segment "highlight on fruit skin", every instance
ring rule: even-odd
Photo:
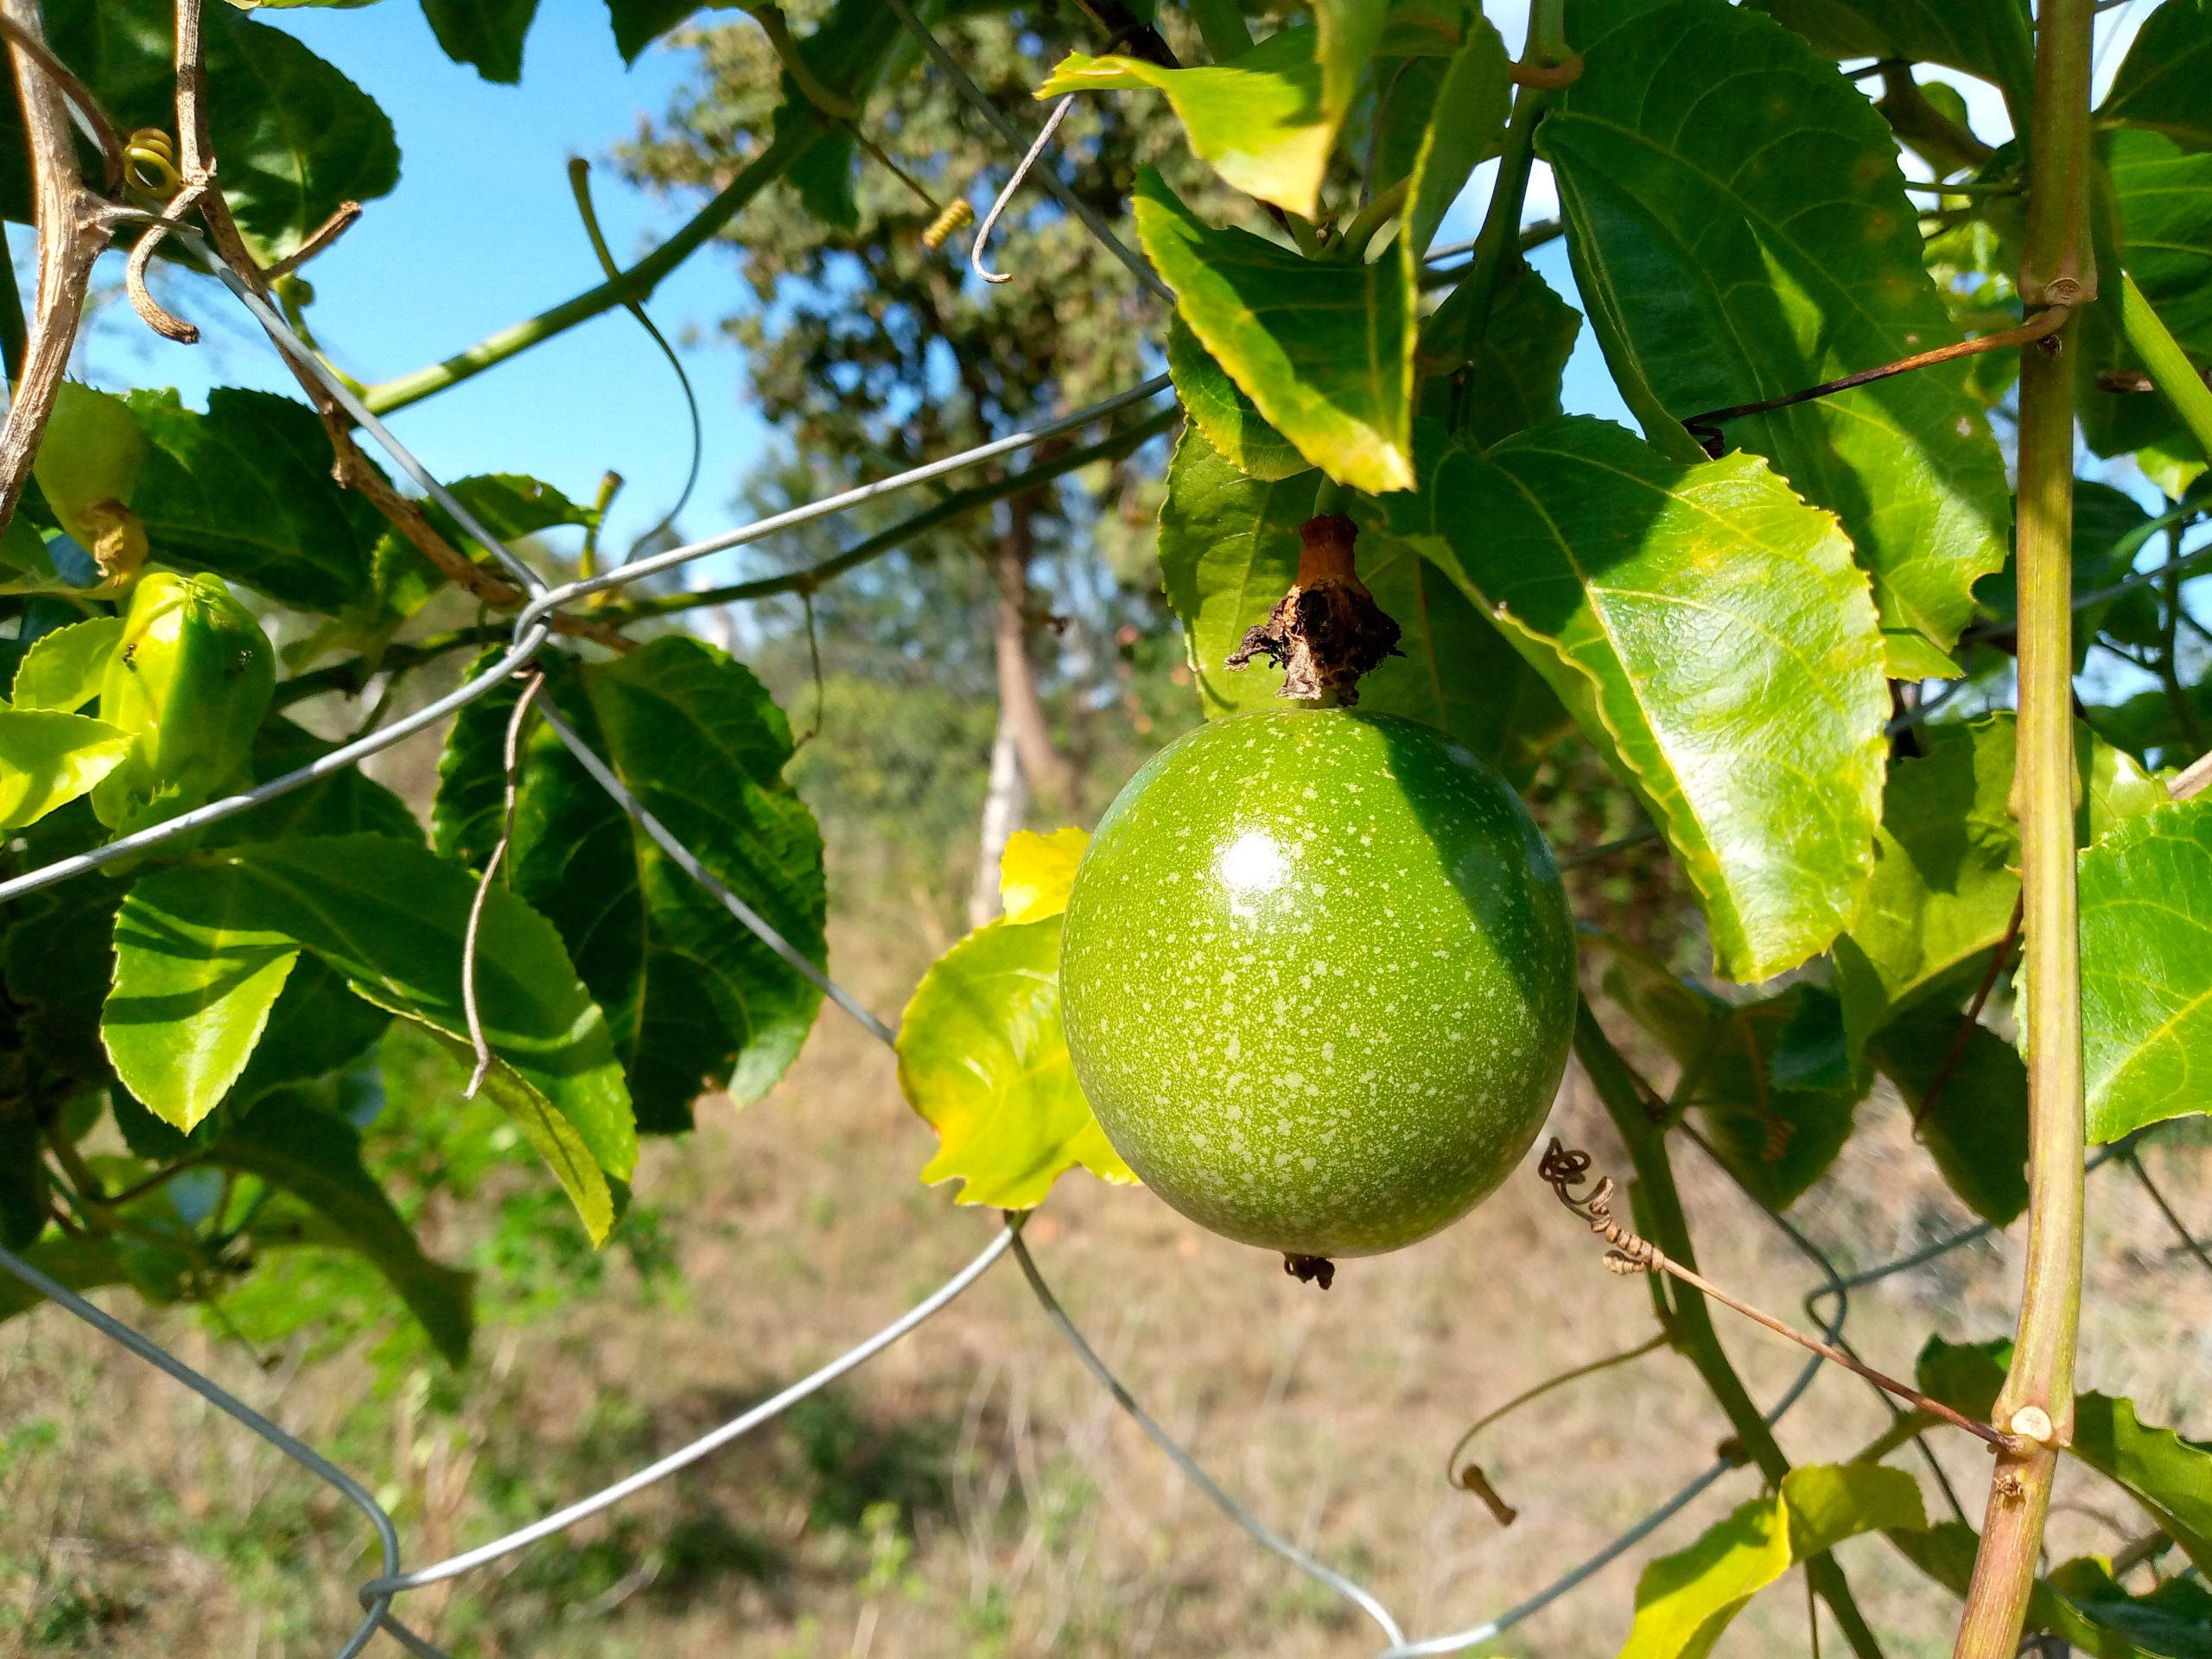
[[[1148,1186],[1183,1214],[1227,1236],[1298,1258],[1377,1254],[1414,1243],[1459,1218],[1510,1174],[1540,1131],[1564,1070],[1575,1013],[1573,932],[1566,893],[1540,832],[1510,785],[1460,743],[1415,721],[1340,709],[1283,709],[1213,721],[1165,748],[1133,778],[1105,814],[1079,868],[1066,914],[1061,969],[1065,1028],[1077,1077],[1107,1136]]]

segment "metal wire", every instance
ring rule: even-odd
[[[1018,1224],[1010,1223],[975,1257],[937,1290],[861,1343],[725,1424],[627,1477],[538,1521],[448,1560],[404,1573],[391,1570],[361,1587],[363,1596],[382,1598],[451,1579],[548,1538],[665,1478],[766,1422],[887,1348],[953,1301],[1018,1242]]]
[[[906,0],[883,0],[938,65],[959,93],[1017,152],[1027,150],[1032,143],[975,83],[957,60],[918,19]],[[1156,276],[1147,261],[1126,246],[1102,219],[1048,168],[1040,175],[1042,181],[1071,213],[1156,296],[1172,305],[1174,293]]]
[[[786,940],[778,930],[733,892],[637,798],[599,756],[574,731],[549,702],[540,716],[591,776],[673,861],[788,964],[885,1044],[896,1045],[894,1030]]]

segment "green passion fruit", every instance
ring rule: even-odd
[[[1149,1187],[1181,1213],[1229,1237],[1303,1259],[1372,1255],[1405,1246],[1453,1222],[1503,1181],[1538,1135],[1562,1074],[1575,1015],[1574,943],[1567,899],[1548,846],[1512,787],[1467,748],[1436,729],[1402,718],[1337,708],[1261,711],[1211,723],[1163,749],[1123,787],[1083,856],[1065,915],[1061,972],[1065,1026],[1077,1076],[1109,1140]]]

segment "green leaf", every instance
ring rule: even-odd
[[[1070,54],[1037,90],[1040,99],[1082,92],[1151,88],[1163,92],[1181,121],[1192,150],[1232,187],[1306,219],[1315,219],[1335,137],[1380,29],[1385,8],[1373,0],[1325,0],[1317,10],[1319,28],[1287,27],[1224,64],[1169,69],[1132,56]]]
[[[148,440],[130,505],[143,523],[156,559],[183,570],[213,572],[243,583],[296,609],[336,613],[365,599],[370,589],[370,556],[383,530],[383,518],[356,493],[341,490],[331,474],[332,455],[321,423],[308,406],[270,393],[219,387],[210,393],[206,415],[188,410],[174,391],[132,393],[130,403]]]
[[[151,871],[135,884],[116,919],[116,977],[101,1016],[103,1038],[118,1076],[137,1097],[162,1119],[188,1132],[213,1109],[243,1072],[299,952],[296,942],[262,923],[258,892],[235,866],[194,864]]]
[[[1074,1075],[1061,1023],[1058,973],[1062,918],[1022,923],[998,920],[970,933],[931,966],[906,1008],[897,1040],[900,1085],[911,1106],[939,1134],[940,1148],[921,1173],[926,1184],[961,1179],[957,1203],[1026,1210],[1041,1203],[1059,1174],[1079,1165],[1112,1183],[1135,1184],[1136,1179],[1100,1128]]]
[[[2212,149],[2212,4],[2206,0],[2165,0],[2145,20],[2096,114],[2100,123],[2156,130],[2183,147],[2197,149]]]
[[[2212,1039],[2212,796],[2202,796],[2126,821],[2079,857],[2079,889],[2083,1057],[2088,1136],[2091,1142],[2108,1142],[2148,1123],[2212,1109],[2199,1058]]]
[[[1478,13],[1472,19],[1461,48],[1452,60],[1432,107],[1432,116],[1417,155],[1401,244],[1408,262],[1418,261],[1428,248],[1443,218],[1481,161],[1497,152],[1510,105],[1505,48],[1495,28]]]
[[[35,1102],[26,1093],[12,1091],[0,1101],[0,1247],[18,1251],[37,1240],[48,1227],[52,1203],[45,1174],[46,1149]]]
[[[430,1261],[362,1161],[358,1132],[344,1118],[332,1112],[288,1104],[254,1113],[216,1146],[213,1157],[220,1166],[251,1174],[301,1199],[384,1275],[422,1325],[439,1352],[457,1367],[467,1357],[473,1325],[474,1274]]]
[[[1659,1040],[1682,1068],[1679,1089],[1683,1103],[1697,1110],[1718,1157],[1748,1192],[1773,1209],[1787,1209],[1824,1174],[1850,1136],[1857,1103],[1865,1091],[1844,1056],[1840,1015],[1832,995],[1804,982],[1759,1001],[1733,1005],[1675,976],[1658,959],[1610,935],[1600,941],[1611,957],[1603,983],[1608,995]]]
[[[1747,1502],[1685,1550],[1654,1560],[1643,1569],[1637,1588],[1635,1620],[1620,1659],[1703,1659],[1751,1598],[1799,1563],[1866,1530],[1921,1529],[1926,1522],[1916,1483],[1904,1471],[1875,1465],[1801,1466],[1784,1476],[1778,1494]]]
[[[399,157],[390,120],[352,81],[293,36],[226,5],[207,8],[202,29],[211,143],[220,162],[221,190],[238,223],[264,259],[293,251],[346,200],[369,201],[389,193],[397,182]],[[173,8],[161,0],[101,0],[101,4],[54,7],[47,43],[84,79],[118,129],[175,129]],[[25,149],[19,112],[11,99],[0,114],[0,154],[10,158],[0,175],[0,211],[18,220],[29,219],[29,186],[20,160]]]
[[[2158,132],[2119,130],[2104,135],[2100,145],[2118,203],[2126,270],[2167,329],[2200,360],[2212,351],[2212,154],[2190,154]]]
[[[60,526],[81,545],[90,550],[97,538],[97,530],[85,520],[86,508],[110,501],[129,506],[145,442],[126,399],[70,380],[60,386],[34,461],[34,476]]]
[[[1469,389],[1458,442],[1484,449],[1517,432],[1560,416],[1564,373],[1580,331],[1582,315],[1565,302],[1532,267],[1521,266],[1503,278],[1484,338],[1474,345],[1465,371]],[[1426,382],[1427,391],[1441,399],[1452,395],[1449,378]]]
[[[1177,294],[1178,311],[1198,338],[1276,430],[1339,483],[1373,492],[1405,489],[1413,484],[1409,428],[1414,375],[1411,290],[1404,262],[1388,257],[1371,264],[1313,261],[1245,231],[1211,229],[1179,202],[1153,168],[1139,173],[1135,209],[1139,236],[1154,264]]]
[[[2212,1443],[2185,1440],[2171,1429],[2140,1422],[2132,1401],[2095,1394],[2077,1395],[2075,1437],[2070,1452],[2122,1486],[2140,1501],[2201,1571],[2212,1571]]]
[[[98,1028],[100,1005],[112,982],[112,921],[124,893],[120,881],[79,878],[19,898],[0,912],[0,968],[25,1060],[35,1078],[58,1097],[107,1084],[111,1075]],[[96,846],[105,835],[82,801],[50,817],[24,835],[23,867],[33,868]]]
[[[1282,673],[1262,662],[1234,672],[1222,665],[1249,626],[1263,619],[1295,579],[1300,549],[1299,526],[1313,514],[1318,480],[1311,469],[1279,480],[1248,477],[1210,444],[1201,424],[1193,423],[1179,437],[1170,465],[1166,495],[1160,509],[1158,547],[1166,597],[1185,627],[1189,664],[1207,717],[1216,718],[1274,703]]]
[[[423,0],[423,10],[442,48],[452,60],[474,66],[484,80],[514,85],[520,80],[524,39],[537,10],[537,0]]]
[[[1870,1053],[1914,1112],[1917,1131],[1952,1190],[1976,1214],[2002,1228],[2024,1211],[2029,1196],[2025,1172],[2029,1145],[2026,1071],[2017,1050],[1984,1026],[1966,1023],[1961,1011],[1948,1001],[1923,1001],[1877,1033]],[[1931,1104],[1928,1096],[1940,1077],[1943,1084]]]
[[[356,995],[344,976],[317,957],[308,956],[296,963],[272,1008],[251,1058],[224,1100],[223,1105],[240,1112],[274,1091],[322,1079],[360,1058],[378,1040],[391,1023],[391,1014]]]
[[[626,64],[632,64],[652,41],[684,21],[697,8],[694,0],[606,0],[617,47]]]
[[[357,995],[439,1033],[456,1052],[468,1052],[461,982],[461,949],[476,884],[467,873],[415,844],[371,834],[257,843],[142,875],[126,903],[133,921],[118,924],[119,952],[142,952],[107,1008],[103,1029],[111,1052],[128,1052],[137,1078],[132,1090],[177,1121],[208,1110],[242,1065],[267,1011],[251,1022],[240,987],[266,977],[279,950],[304,949],[346,976]],[[489,893],[479,941],[477,987],[486,1038],[504,1065],[493,1095],[554,1163],[597,1239],[613,1217],[604,1181],[575,1169],[578,1156],[626,1180],[636,1164],[636,1134],[627,1093],[611,1047],[606,1019],[577,980],[558,933],[519,899],[497,885]]]
[[[2078,1624],[2094,1628],[2067,1637],[2083,1651],[2107,1659],[2117,1650],[2111,1636],[2122,1637],[2130,1651],[2164,1659],[2212,1659],[2212,1595],[2201,1584],[2182,1578],[2168,1579],[2142,1596],[2132,1596],[2112,1578],[2109,1561],[2082,1557],[2061,1565],[2049,1575],[2054,1598],[2079,1610]]]
[[[1746,982],[1768,978],[1819,953],[1851,918],[1872,860],[1872,835],[1881,787],[1886,693],[1872,605],[1833,518],[1806,507],[1757,458],[1741,454],[1694,467],[1673,462],[1618,427],[1573,417],[1508,438],[1481,456],[1449,450],[1423,493],[1394,512],[1393,532],[1413,537],[1514,643],[1644,801],[1702,901],[1721,972]]]
[[[1901,762],[1891,773],[1876,847],[1876,867],[1859,915],[1834,950],[1836,976],[1854,1058],[1883,1023],[1929,995],[1955,990],[1961,999],[1986,968],[1986,955],[2006,934],[2018,893],[2019,829],[2009,809],[2016,732],[2012,715],[2000,712],[1961,727],[1937,727],[1924,732],[1925,754]],[[2117,750],[2077,728],[2076,748],[2082,807],[2076,835],[2088,845],[2123,819],[2163,803],[2164,789]]]
[[[1207,443],[1245,477],[1276,482],[1311,470],[1311,464],[1261,416],[1258,408],[1212,357],[1179,315],[1171,320],[1166,345],[1167,365],[1179,400]]]
[[[2185,1440],[2169,1428],[2141,1422],[2131,1401],[2092,1393],[2076,1395],[2075,1433],[2067,1451],[2133,1495],[2201,1569],[2212,1563],[2212,1444]],[[1960,1345],[1934,1336],[1924,1346],[1916,1362],[1916,1377],[1923,1391],[1966,1414],[1986,1420],[1992,1414],[2012,1358],[2012,1345],[2004,1340]]]
[[[1573,720],[1548,684],[1436,565],[1421,556],[1417,546],[1381,532],[1363,530],[1357,545],[1358,571],[1382,607],[1401,624],[1401,652],[1360,680],[1360,708],[1414,718],[1447,731],[1500,771],[1516,789],[1528,786],[1538,765],[1573,727]],[[1278,686],[1281,672],[1262,664],[1245,673]]]
[[[1624,393],[1647,385],[1656,405],[1629,400],[1648,433],[1704,411],[1767,399],[1957,340],[1960,334],[1923,264],[1921,241],[1886,124],[1862,95],[1797,38],[1763,16],[1713,0],[1587,0],[1570,11],[1569,31],[1587,66],[1540,129],[1538,149],[1556,171],[1578,285]],[[1838,514],[1873,583],[1883,627],[1916,631],[1947,652],[1972,613],[1974,581],[2004,563],[2011,503],[2001,458],[1960,361],[1726,425],[1730,442],[1765,455],[1802,496]],[[1707,77],[1685,65],[1728,65],[1728,96],[1715,100]]]
[[[2014,731],[2010,718],[1993,715],[1957,732],[1929,733],[1924,756],[1903,761],[1890,773],[1876,847],[1875,869],[1859,912],[1834,951],[1836,980],[1854,1058],[1885,1021],[1961,974],[1978,979],[1986,956],[2006,933],[2018,894],[2018,828],[2007,810],[2013,767]]]
[[[412,812],[393,791],[365,776],[358,766],[347,766],[283,794],[211,829],[201,845],[223,845],[299,837],[370,833],[421,845],[424,836]],[[288,718],[276,716],[266,720],[255,734],[251,765],[254,783],[264,784],[308,766],[339,746],[317,738]]]
[[[92,717],[49,710],[0,708],[0,831],[21,829],[87,793],[126,758],[131,741],[127,734]]]
[[[2024,1630],[2056,1633],[2075,1648],[2103,1659],[2199,1659],[2189,1648],[2138,1646],[2126,1627],[2135,1621],[2134,1611],[2105,1605],[2097,1618],[2059,1592],[2050,1580],[2037,1579],[2029,1594]],[[1921,1531],[1895,1530],[1889,1535],[1891,1542],[1931,1579],[1959,1595],[1966,1593],[1980,1541],[1970,1525],[1951,1520]],[[2076,1562],[2059,1569],[2076,1588],[2086,1588]],[[2155,1611],[2164,1611],[2171,1603],[2154,1596],[2135,1599],[2138,1605],[2155,1602]]]
[[[1824,54],[1839,59],[1867,57],[1936,63],[1975,75],[1999,86],[2016,111],[2026,111],[2032,99],[2033,52],[2031,29],[2025,6],[2018,0],[1747,0],[1747,3],[1797,30]]]
[[[607,1015],[614,1050],[626,1072],[640,1127],[656,1133],[690,1128],[691,1102],[705,1090],[725,1087],[741,1104],[762,1096],[795,1058],[818,1008],[821,995],[662,851],[570,755],[548,728],[532,736],[518,801],[510,874],[516,888],[569,940],[580,975]],[[734,893],[817,966],[827,961],[822,842],[811,815],[782,777],[792,751],[787,721],[749,670],[690,636],[667,635],[617,659],[571,671],[556,662],[549,690],[572,726],[655,817]],[[463,711],[444,759],[436,813],[440,847],[471,862],[481,862],[499,835],[505,730],[516,692],[505,688]]]
[[[99,696],[108,662],[123,637],[124,623],[122,617],[97,617],[45,633],[34,642],[17,666],[10,696],[16,709],[73,713]]]

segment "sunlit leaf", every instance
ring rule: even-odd
[[[1702,901],[1722,972],[1746,982],[1770,977],[1821,950],[1853,914],[1868,868],[1883,768],[1882,722],[1888,703],[1873,607],[1833,518],[1806,507],[1758,459],[1744,454],[1695,467],[1673,462],[1619,427],[1573,417],[1510,437],[1482,455],[1447,450],[1421,493],[1393,508],[1393,531],[1414,539],[1509,636],[1643,799]]]
[[[2212,796],[2199,797],[2127,821],[2081,855],[2079,878],[2082,1042],[2088,1135],[2092,1143],[2113,1141],[2134,1128],[2175,1116],[2212,1110],[2212,1089],[2205,1070],[2212,1040]]]
[[[131,1057],[134,1091],[177,1122],[205,1114],[245,1061],[239,1051],[245,1003],[232,995],[241,985],[263,983],[279,953],[303,948],[346,976],[358,995],[430,1028],[461,1053],[468,1052],[460,963],[476,882],[463,870],[414,843],[369,834],[257,843],[142,874],[118,924],[120,947],[133,957],[104,1014],[103,1031],[111,1053]],[[476,963],[476,988],[487,1041],[527,1091],[493,1090],[535,1142],[570,1160],[580,1147],[600,1170],[626,1180],[636,1164],[636,1136],[628,1094],[609,1040],[606,1019],[576,977],[559,935],[518,897],[495,884],[485,907]],[[556,1165],[581,1205],[593,1195]],[[585,1214],[596,1239],[612,1216]]]
[[[1275,482],[1311,470],[1311,465],[1294,446],[1268,425],[1252,400],[1242,391],[1179,315],[1172,320],[1166,343],[1167,365],[1180,403],[1209,445],[1246,478]]]
[[[15,709],[73,713],[98,697],[109,660],[124,635],[122,617],[97,617],[42,634],[26,652],[17,667],[9,696]]]
[[[116,920],[116,980],[102,1012],[102,1033],[118,1076],[142,1103],[179,1129],[190,1130],[224,1097],[245,1067],[298,954],[297,942],[264,923],[261,894],[235,866],[193,864],[150,872],[134,885]]]
[[[1917,1485],[1906,1471],[1875,1465],[1801,1466],[1783,1477],[1778,1494],[1746,1502],[1685,1550],[1656,1559],[1645,1567],[1637,1586],[1635,1620],[1620,1659],[1703,1659],[1749,1599],[1796,1565],[1844,1540],[1871,1530],[1917,1529],[1926,1523]]]
[[[2201,359],[2212,353],[2212,153],[2189,153],[2157,132],[2120,130],[2106,134],[2100,143],[2120,215],[2126,270],[2159,319],[2184,347]]]
[[[1135,213],[1144,251],[1176,294],[1179,312],[1198,339],[1281,435],[1340,483],[1371,492],[1405,489],[1413,483],[1410,434],[1414,336],[1410,288],[1404,263],[1387,257],[1372,264],[1311,260],[1243,229],[1212,229],[1178,201],[1154,170],[1145,168],[1138,178]]]
[[[1667,431],[1681,417],[1780,396],[1955,340],[1959,332],[1923,264],[1921,240],[1886,124],[1861,94],[1797,37],[1757,14],[1712,0],[1619,0],[1570,8],[1568,30],[1587,66],[1540,129],[1538,144],[1558,179],[1578,286],[1616,378],[1646,431]],[[1974,581],[2004,563],[2011,502],[2001,458],[1960,362],[1726,424],[1728,442],[1768,456],[1798,493],[1840,516],[1859,561],[1872,575],[1883,627],[1916,631],[1947,651],[1972,614]],[[1727,96],[1715,99],[1704,65],[1728,65]]]
[[[0,831],[21,829],[89,792],[124,760],[131,744],[128,734],[92,717],[50,710],[0,708]]]
[[[1069,54],[1038,90],[1039,99],[1080,92],[1153,88],[1165,93],[1183,125],[1192,149],[1233,187],[1309,219],[1318,213],[1319,193],[1338,128],[1349,109],[1365,60],[1379,37],[1387,7],[1378,0],[1321,0],[1315,27],[1287,26],[1225,63],[1169,69],[1134,56]]]

